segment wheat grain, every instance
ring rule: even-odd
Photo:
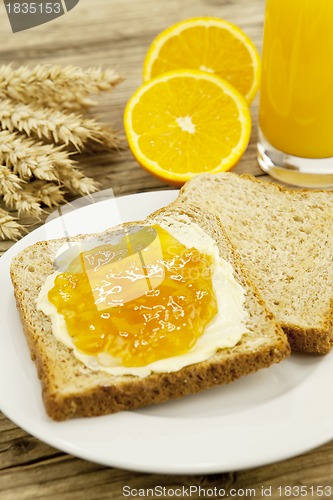
[[[28,189],[22,189],[15,193],[5,193],[3,197],[4,202],[7,207],[18,212],[18,216],[30,215],[39,219],[43,211],[41,205],[41,203],[32,192]]]
[[[74,160],[70,158],[70,153],[64,150],[62,146],[56,147],[51,144],[44,144],[29,138],[22,134],[2,130],[0,133],[0,162],[8,167],[12,167],[15,174],[18,174],[21,179],[28,180],[33,177],[44,180],[53,181],[58,181],[57,166],[64,166],[68,168],[77,164]]]
[[[63,185],[71,194],[88,195],[98,190],[99,184],[94,180],[90,178],[85,176],[78,168],[68,168],[64,166],[58,166],[57,169],[60,180]]]
[[[35,180],[28,183],[25,188],[13,193],[5,193],[3,199],[7,207],[18,211],[18,215],[30,215],[39,218],[43,211],[42,206],[53,207],[58,206],[65,201],[64,197],[65,193],[61,186],[52,182],[40,180]]]
[[[20,238],[23,227],[18,223],[16,218],[12,216],[9,212],[0,208],[0,239],[5,240],[17,240]]]
[[[0,194],[10,193],[14,193],[20,189],[22,188],[22,183],[23,185],[24,181],[12,172],[8,167],[0,165]]]
[[[35,180],[37,181],[30,182],[27,188],[30,193],[42,204],[48,207],[53,207],[58,206],[65,201],[64,195],[65,193],[60,185],[55,183],[41,180]]]
[[[4,65],[0,67],[0,95],[7,97],[26,103],[36,103],[51,107],[75,110],[88,107],[95,102],[88,98],[89,94],[112,90],[123,79],[116,72],[110,69],[92,68],[84,69],[72,66],[40,65],[30,68],[22,66],[14,70],[11,65]]]
[[[103,124],[98,124],[100,128],[101,136],[101,140],[91,140],[91,138],[88,139],[84,146],[84,151],[88,153],[108,151],[117,150],[115,151],[125,150],[126,144],[125,137],[120,135],[115,131],[107,127]]]
[[[93,119],[87,119],[80,114],[70,113],[66,113],[62,111],[48,108],[44,108],[31,104],[23,104],[10,99],[0,100],[0,124],[2,129],[6,129],[12,132],[16,130],[26,133],[28,136],[35,135],[40,139],[44,138],[57,144],[72,145],[80,152],[89,141],[101,145],[102,149],[107,149],[111,150],[120,148],[121,143],[114,132],[109,128]]]

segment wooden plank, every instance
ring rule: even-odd
[[[257,498],[262,498],[262,489],[272,488],[270,498],[275,499],[281,498],[278,487],[303,485],[307,487],[328,486],[333,486],[333,442],[308,454],[279,463],[246,471],[221,474],[189,476],[169,476],[153,474],[132,473],[124,470],[108,468],[67,456],[45,457],[43,460],[19,467],[13,467],[0,473],[1,498],[7,500],[38,498],[46,498],[50,495],[54,498],[64,498],[82,499],[83,487],[82,481],[84,480],[84,490],[85,498],[110,498],[110,488],[114,500],[123,498],[124,485],[134,490],[142,489],[146,490],[161,486],[167,489],[186,488],[196,486],[206,490],[216,489],[235,490],[255,490]],[[194,499],[202,498],[198,491],[190,497]],[[157,494],[150,498],[158,498]]]

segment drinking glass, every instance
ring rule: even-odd
[[[333,187],[333,0],[267,0],[264,32],[262,66],[262,77],[260,93],[258,161],[262,169],[273,177],[286,183],[306,187]]]

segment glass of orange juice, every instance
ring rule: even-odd
[[[266,13],[264,31],[262,66],[262,76],[260,97],[258,159],[261,168],[275,178],[289,184],[308,187],[333,187],[333,0],[266,0]]]

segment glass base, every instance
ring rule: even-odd
[[[300,187],[315,188],[333,188],[333,158],[315,159],[308,159],[295,156],[289,155],[278,150],[271,145],[259,129],[259,140],[257,144],[257,154],[258,162],[263,171],[272,177],[284,183]]]

